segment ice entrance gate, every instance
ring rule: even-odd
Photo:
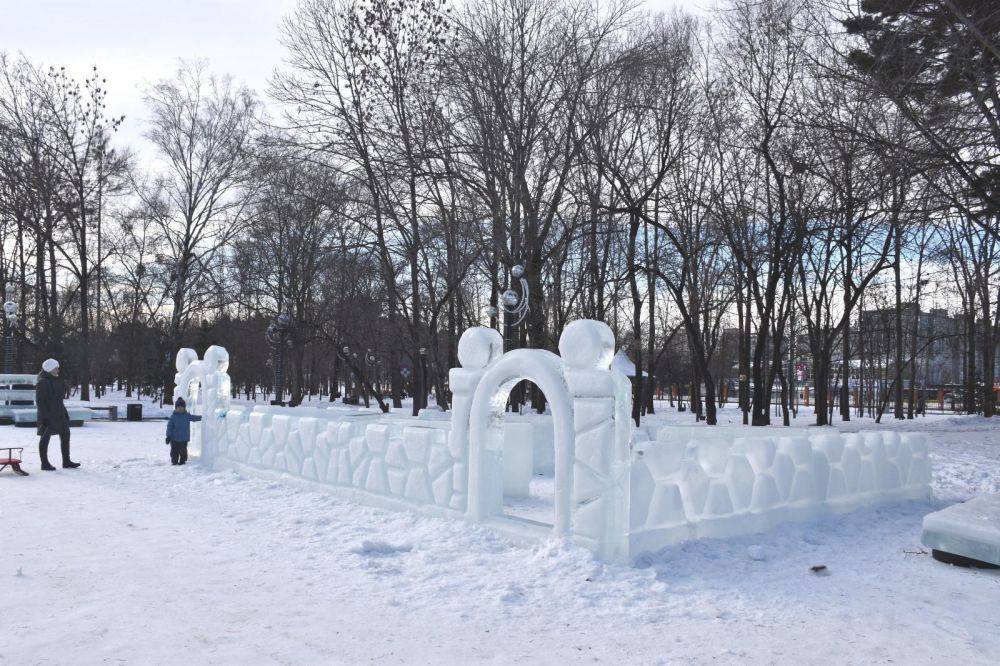
[[[530,529],[524,521],[503,514],[503,423],[505,406],[510,389],[520,380],[532,380],[545,394],[552,412],[555,456],[555,512],[553,534],[585,544],[606,559],[623,559],[627,554],[627,509],[631,397],[631,388],[627,379],[609,368],[615,351],[613,333],[604,323],[578,319],[567,326],[559,342],[560,356],[544,350],[518,349],[502,355],[502,337],[495,329],[473,328],[463,334],[458,350],[461,367],[451,370],[450,382],[453,393],[452,438],[460,438],[469,451],[468,517],[514,533]]]

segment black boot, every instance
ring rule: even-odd
[[[80,467],[80,463],[74,462],[70,460],[70,446],[68,438],[62,438],[60,442],[61,446],[62,460],[62,467],[66,469],[71,469]]]
[[[47,456],[48,442],[39,442],[39,454],[41,462],[41,470],[46,471],[54,471],[56,468],[49,463]]]

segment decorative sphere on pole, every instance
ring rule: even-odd
[[[3,310],[7,323],[5,335],[4,372],[9,373],[13,372],[14,348],[14,333],[17,327],[17,321],[18,317],[15,288],[13,284],[8,284],[6,288],[5,301],[3,305]]]
[[[528,282],[524,277],[525,269],[523,265],[517,264],[510,268],[513,285],[500,296],[500,307],[504,314],[508,316],[507,326],[517,326],[524,321],[529,312],[530,290]],[[513,286],[520,285],[520,294]]]
[[[6,287],[6,295],[5,302],[3,305],[3,310],[8,321],[12,326],[16,323],[17,315],[17,308],[15,287],[11,284]]]

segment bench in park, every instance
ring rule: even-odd
[[[35,386],[37,382],[37,376],[30,374],[0,374],[0,424],[13,425],[20,427],[35,427],[37,423],[37,410],[35,404]],[[93,412],[90,408],[80,407],[67,407],[71,427],[79,427],[93,418]],[[114,416],[117,416],[117,408],[114,406]]]
[[[33,407],[35,398],[35,385],[37,381],[37,376],[29,374],[0,374],[0,424],[9,425],[14,423],[14,410],[24,406]]]
[[[33,407],[17,409],[13,409],[13,424],[17,427],[37,427],[37,409]],[[70,427],[79,427],[83,426],[85,422],[93,419],[93,414],[90,408],[72,407],[67,407]]]
[[[106,412],[108,420],[113,421],[118,421],[118,405],[92,405],[88,408],[93,412]]]

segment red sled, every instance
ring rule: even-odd
[[[6,457],[0,457],[0,472],[9,466],[17,474],[23,476],[28,476],[27,472],[21,469],[20,465],[22,461],[18,456],[23,455],[23,447],[6,447],[0,449],[0,456],[6,451]],[[17,456],[12,452],[16,450],[19,452]]]

